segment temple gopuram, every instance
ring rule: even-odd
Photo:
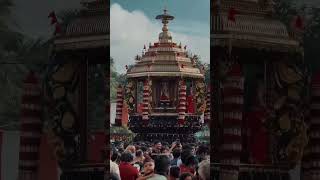
[[[195,142],[194,134],[203,128],[204,123],[200,120],[205,110],[207,90],[204,80],[204,72],[197,67],[195,60],[187,51],[185,46],[175,43],[171,34],[168,28],[168,22],[174,19],[165,9],[163,14],[157,16],[156,19],[161,20],[163,25],[158,42],[150,43],[148,48],[145,46],[141,55],[137,55],[135,59],[136,63],[131,67],[127,69],[127,84],[123,89],[120,85],[118,92],[116,125],[121,127],[121,111],[123,100],[127,104],[129,111],[129,129],[136,134],[134,141],[147,141],[151,142],[157,140],[165,141],[170,143],[177,140],[181,142]]]
[[[254,180],[268,179],[277,180],[290,180],[289,172],[304,161],[307,152],[305,148],[308,143],[307,121],[309,116],[306,110],[308,106],[308,75],[304,61],[302,44],[299,29],[287,26],[275,18],[272,0],[224,0],[213,2],[211,12],[211,44],[213,51],[213,61],[214,96],[213,101],[214,107],[212,128],[215,136],[211,139],[213,152],[212,157],[213,175],[216,179],[227,180],[249,179]],[[315,177],[312,173],[312,164],[309,157],[306,170],[304,174],[311,179]]]

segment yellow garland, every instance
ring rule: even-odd
[[[128,106],[128,110],[130,114],[131,113],[134,111],[135,105],[134,91],[135,89],[133,81],[129,81],[125,88],[125,101]]]
[[[199,115],[204,113],[206,104],[205,103],[205,99],[206,101],[205,96],[206,98],[205,89],[205,83],[202,81],[197,81],[196,84],[196,92],[195,96],[196,104],[197,109],[196,110]]]

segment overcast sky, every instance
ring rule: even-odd
[[[125,64],[132,64],[134,56],[141,53],[142,48],[144,44],[149,44],[149,42],[155,42],[161,29],[161,23],[155,20],[155,16],[161,13],[165,3],[170,13],[175,16],[175,20],[170,23],[169,27],[173,34],[174,41],[178,43],[187,44],[189,50],[200,55],[205,62],[209,62],[210,58],[209,24],[210,18],[209,14],[210,7],[209,0],[119,0],[111,0],[111,54],[115,60],[117,70],[123,73]],[[12,12],[11,22],[15,22],[15,28],[27,35],[36,38],[41,37],[45,39],[50,38],[53,32],[53,28],[49,23],[48,14],[52,11],[58,12],[64,10],[80,8],[80,0],[13,0],[15,5]],[[320,0],[299,0],[297,1],[310,2],[314,5],[320,5]]]
[[[169,29],[173,36],[173,40],[177,43],[181,42],[183,46],[187,45],[188,50],[199,55],[204,62],[209,63],[210,59],[210,4],[209,0],[201,0],[196,2],[193,0],[179,0],[164,2],[164,0],[140,0],[112,0],[111,3],[110,15],[111,20],[110,49],[111,57],[114,58],[117,71],[123,73],[125,70],[125,65],[134,64],[134,56],[141,53],[144,45],[148,46],[149,42],[153,43],[158,41],[158,36],[161,31],[162,23],[155,19],[156,16],[163,13],[163,9],[166,4],[168,10],[171,15],[175,16],[175,18],[169,25]]]

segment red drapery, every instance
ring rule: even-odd
[[[195,113],[195,107],[194,109],[195,105],[194,101],[193,96],[191,93],[187,98],[187,106],[188,104],[187,108],[187,112],[192,114]]]
[[[265,112],[261,110],[257,110],[255,111],[249,112],[247,117],[248,119],[248,123],[249,137],[248,141],[250,156],[254,163],[258,164],[262,164],[267,163],[268,159],[268,143],[269,141],[267,132],[264,130],[262,121],[266,116]]]

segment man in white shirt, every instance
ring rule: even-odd
[[[112,150],[110,153],[110,174],[114,174],[118,176],[120,180],[121,180],[120,175],[119,167],[118,164],[117,164],[111,160],[111,159],[113,152]]]

